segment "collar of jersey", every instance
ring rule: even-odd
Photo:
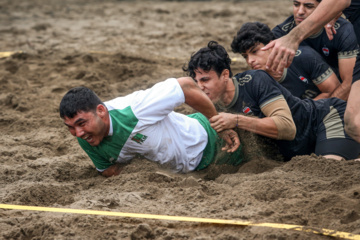
[[[112,136],[113,134],[113,126],[111,116],[109,112],[109,114],[110,124],[108,136]]]
[[[239,93],[239,84],[236,78],[237,77],[232,77],[232,80],[234,84],[235,88],[235,93],[233,98],[231,102],[225,107],[229,109],[234,106],[238,99]]]
[[[284,81],[286,77],[287,73],[287,68],[285,68],[282,76],[278,81],[280,83]]]

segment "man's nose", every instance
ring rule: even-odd
[[[80,127],[76,127],[75,130],[75,136],[81,138],[84,134],[84,132],[82,128]]]
[[[256,59],[251,56],[248,56],[247,60],[249,65],[253,65],[252,64],[255,60]]]
[[[298,14],[303,15],[305,12],[305,7],[303,6],[299,6],[298,10]]]
[[[202,84],[201,81],[198,81],[197,83],[200,89],[203,90],[204,88],[203,82]]]

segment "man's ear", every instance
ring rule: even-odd
[[[224,69],[222,73],[221,72],[221,76],[222,76],[226,79],[230,78],[229,77],[230,72],[229,71],[228,69]]]
[[[96,112],[98,116],[102,118],[102,117],[106,116],[107,112],[107,109],[104,105],[100,104],[99,104],[96,109]]]

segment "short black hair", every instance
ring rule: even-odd
[[[72,118],[80,111],[89,112],[95,112],[98,105],[100,104],[105,105],[100,99],[91,89],[84,87],[76,87],[71,89],[65,94],[60,103],[60,107],[59,108],[60,112],[60,116],[63,120],[65,117]]]
[[[232,72],[230,67],[231,63],[231,60],[227,52],[224,47],[219,44],[215,41],[210,41],[206,47],[202,48],[197,52],[192,55],[189,62],[187,67],[185,66],[182,68],[190,77],[195,78],[196,74],[194,70],[199,69],[206,71],[214,70],[219,77],[224,70],[229,69],[229,76],[232,77]]]
[[[264,43],[262,44],[267,45],[270,41],[275,39],[274,35],[270,29],[267,25],[259,22],[247,22],[241,26],[240,30],[238,31],[231,44],[232,51],[235,53],[244,53],[252,47],[259,43]]]

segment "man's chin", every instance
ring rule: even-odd
[[[88,142],[91,146],[95,147],[99,145],[101,141],[91,141],[93,142]]]

